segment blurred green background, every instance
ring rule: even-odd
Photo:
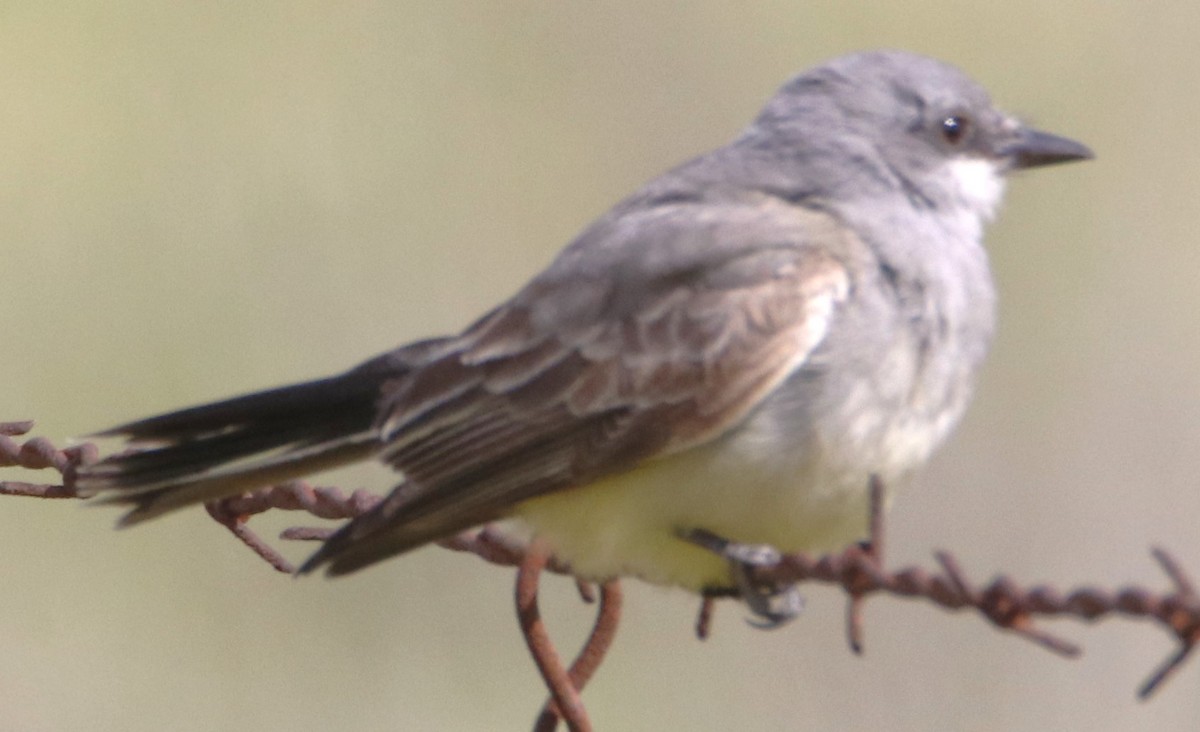
[[[164,409],[333,372],[410,339],[458,328],[532,276],[582,226],[649,176],[732,137],[786,77],[829,56],[867,47],[903,47],[955,62],[989,87],[1001,104],[1047,129],[1088,142],[1098,160],[1017,178],[989,241],[1002,297],[1001,330],[975,404],[958,434],[891,514],[891,562],[932,564],[930,550],[949,547],[979,580],[1001,570],[1032,583],[1166,586],[1146,550],[1161,543],[1200,573],[1200,206],[1199,3],[1145,1],[861,4],[788,1],[765,3],[63,3],[3,2],[0,12],[0,420],[34,418],[55,441]],[[109,510],[13,498],[0,500],[0,730],[527,729],[544,695],[511,617],[511,573],[435,548],[342,581],[289,580],[260,563],[198,509],[119,534]],[[721,605],[711,641],[692,638],[693,597],[627,582],[627,614],[613,652],[584,696],[599,729],[1186,730],[1200,728],[1200,664],[1192,663],[1148,705],[1134,702],[1135,687],[1173,646],[1145,623],[1048,624],[1087,648],[1081,661],[1065,661],[970,618],[888,598],[868,604],[866,657],[845,650],[840,595],[812,587],[805,616],[772,634],[747,628],[738,607]],[[543,602],[564,653],[569,653],[592,619],[566,581],[552,580]],[[391,477],[370,469],[329,479],[347,487],[389,488]],[[262,519],[268,533],[304,517]]]

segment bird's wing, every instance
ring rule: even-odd
[[[375,509],[342,527],[304,567],[304,572],[331,560],[330,573],[343,573],[503,515],[518,502],[632,468],[637,463],[703,443],[735,426],[808,357],[825,336],[852,283],[846,256],[863,248],[829,216],[766,198],[719,208],[671,204],[599,222],[517,296],[470,327],[454,347],[398,383],[384,401],[381,420],[384,459],[403,472],[407,481]]]

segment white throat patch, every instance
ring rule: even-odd
[[[1005,180],[993,162],[977,158],[959,158],[948,163],[948,170],[955,183],[956,192],[961,202],[984,220],[992,220],[1004,192]]]

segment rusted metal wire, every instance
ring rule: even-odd
[[[715,608],[716,598],[709,596],[702,596],[701,602],[694,628],[696,636],[699,640],[706,640],[710,634]]]
[[[883,568],[883,487],[873,482],[872,536],[869,544],[852,546],[839,553],[816,556],[801,553],[785,555],[776,565],[755,569],[756,582],[814,582],[840,586],[849,598],[847,632],[851,649],[862,650],[861,603],[870,595],[880,594],[924,600],[950,610],[973,609],[987,621],[1064,656],[1078,655],[1079,647],[1036,628],[1035,617],[1071,617],[1091,623],[1112,616],[1146,619],[1164,628],[1176,640],[1178,647],[1149,677],[1139,689],[1139,698],[1148,698],[1189,658],[1200,639],[1200,594],[1178,561],[1164,549],[1153,548],[1153,556],[1174,587],[1161,592],[1134,585],[1113,590],[1086,586],[1066,592],[1047,586],[1024,587],[1003,575],[983,586],[973,583],[949,552],[935,552],[939,571],[911,567],[889,572]],[[365,491],[346,492],[297,481],[218,501],[208,507],[211,515],[278,571],[292,572],[291,565],[246,525],[251,516],[274,509],[297,510],[325,519],[345,519],[360,515],[381,499]],[[53,498],[77,497],[70,484],[75,465],[97,459],[95,445],[83,444],[60,450],[44,438],[13,440],[29,432],[33,422],[0,423],[0,467],[15,466],[34,470],[52,468],[64,476],[62,484],[46,484],[0,481],[0,494]],[[473,554],[496,565],[519,567],[533,560],[527,548],[494,528],[486,526],[438,542],[445,548]],[[588,672],[575,674],[576,666],[553,677],[575,689],[575,697],[546,679],[558,709],[563,709],[570,725],[579,690],[603,657],[600,649],[584,667]],[[599,648],[607,648],[620,613],[620,595],[615,585],[602,587],[600,609],[592,637],[605,637]],[[524,592],[535,592],[541,571],[569,574],[570,568],[551,557],[536,558],[536,570],[523,570]],[[329,530],[299,527],[286,530],[282,538],[312,540],[328,537]],[[706,598],[696,625],[701,637],[710,629],[713,598]],[[526,634],[536,661],[543,645],[552,650],[548,636],[538,641],[537,652]]]
[[[885,531],[885,487],[877,475],[872,475],[869,484],[869,500],[868,541],[859,547],[863,554],[864,559],[873,562],[876,567],[882,567],[884,563]],[[846,629],[848,643],[853,653],[861,655],[864,647],[863,634],[862,608],[865,600],[865,578],[847,577],[850,587],[847,588]]]
[[[33,470],[52,468],[65,477],[69,475],[75,465],[94,461],[98,455],[98,449],[93,443],[84,443],[59,450],[48,438],[34,437],[19,443],[11,438],[26,435],[36,424],[31,420],[27,421],[0,422],[0,467],[20,467]],[[44,498],[77,498],[77,494],[64,484],[43,484],[6,481],[0,481],[0,495],[20,495]]]
[[[1172,591],[1161,593],[1133,585],[1113,591],[1088,586],[1065,593],[1045,585],[1024,589],[1013,580],[1002,576],[983,587],[974,587],[949,553],[940,551],[935,555],[944,570],[939,574],[912,567],[886,573],[856,545],[842,553],[817,557],[801,554],[786,555],[775,567],[763,567],[758,574],[767,582],[809,581],[836,585],[864,596],[877,593],[927,600],[949,610],[973,609],[998,628],[1010,631],[1063,656],[1079,655],[1079,647],[1033,626],[1035,616],[1070,617],[1092,622],[1114,615],[1152,620],[1169,632],[1179,644],[1179,648],[1140,688],[1139,697],[1147,699],[1188,656],[1200,639],[1200,599],[1174,558],[1163,549],[1155,549],[1153,554],[1175,586]]]
[[[613,579],[601,584],[597,617],[587,640],[573,662],[567,673],[571,685],[577,692],[581,692],[602,662],[615,636],[620,619],[623,596],[619,580]],[[545,704],[534,726],[535,732],[550,732],[556,728],[559,720],[562,716],[557,705],[552,702],[558,694],[553,692]],[[543,677],[549,688],[551,680]]]
[[[295,574],[296,567],[246,525],[247,516],[230,510],[228,501],[213,501],[204,505],[211,517],[232,532],[237,538],[280,573]]]
[[[319,518],[332,519],[346,519],[361,515],[379,503],[381,497],[363,490],[357,490],[348,494],[336,488],[316,487],[304,480],[298,480],[220,500],[222,511],[229,514],[247,517],[274,509],[303,511]]]
[[[591,732],[592,726],[580,696],[581,687],[562,663],[541,616],[537,598],[540,576],[548,561],[549,554],[541,542],[535,541],[530,546],[518,568],[515,590],[515,598],[518,620],[528,648],[551,695],[533,729],[541,731],[554,729],[560,716],[572,732]]]

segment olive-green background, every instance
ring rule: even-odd
[[[1200,573],[1200,91],[1200,4],[1193,2],[788,2],[1,3],[0,19],[0,419],[39,419],[38,432],[58,440],[163,409],[334,372],[406,340],[456,329],[520,285],[583,225],[645,179],[736,134],[775,87],[799,69],[848,50],[897,46],[952,60],[988,86],[1006,108],[1095,147],[1097,161],[1018,176],[989,241],[1001,293],[1001,329],[975,404],[959,432],[891,513],[891,562],[931,565],[930,550],[949,547],[979,580],[1003,570],[1026,582],[1166,585],[1146,551],[1161,543]],[[338,582],[277,576],[197,510],[117,534],[112,510],[13,498],[0,500],[0,730],[479,730],[528,728],[543,693],[511,618],[511,572],[433,548]],[[708,643],[692,638],[693,598],[628,581],[625,627],[585,698],[599,729],[1186,730],[1200,728],[1200,664],[1192,663],[1148,705],[1134,702],[1134,688],[1173,646],[1159,630],[1137,622],[1047,625],[1087,647],[1082,660],[1065,661],[968,617],[888,598],[867,606],[867,656],[852,657],[841,638],[841,596],[814,586],[803,618],[769,634],[746,627],[739,607],[723,605]],[[544,602],[566,653],[591,620],[565,581],[554,580]],[[348,487],[388,488],[389,476],[369,469],[335,478]],[[260,521],[271,532],[300,516]]]

